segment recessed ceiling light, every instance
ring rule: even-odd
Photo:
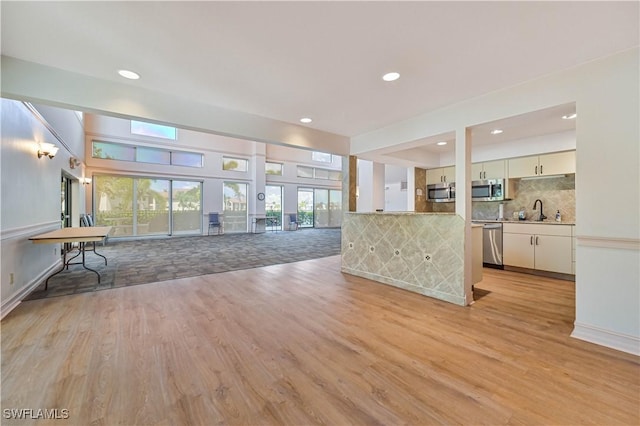
[[[573,119],[574,119],[578,116],[577,115],[576,113],[572,113],[574,114],[564,115],[563,114],[562,119],[568,120]]]
[[[438,144],[436,145],[442,146],[447,145],[447,142],[445,141],[441,141],[436,143]]]
[[[503,133],[503,130],[499,129],[494,129],[489,132],[493,135],[497,135],[498,134]]]
[[[383,80],[388,82],[397,80],[400,76],[400,74],[396,72],[392,72],[385,74],[382,78]]]
[[[128,70],[123,70],[125,69],[121,70],[118,70],[118,74],[123,77],[129,79],[136,80],[140,78],[140,75],[135,72]]]
[[[300,119],[300,122],[307,124],[307,123],[311,123],[313,119],[306,117]]]

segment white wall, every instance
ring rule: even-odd
[[[577,170],[576,174],[577,246],[576,300],[576,328],[598,330],[587,335],[579,336],[594,342],[640,354],[640,307],[637,254],[640,247],[640,134],[639,126],[640,106],[639,50],[635,48],[621,53],[513,87],[491,93],[366,134],[352,138],[351,155],[400,144],[462,128],[559,105],[575,102],[578,115],[576,129]],[[601,265],[601,271],[608,270],[608,265],[616,265],[616,275],[592,274],[592,265]],[[623,201],[625,207],[614,211],[609,203],[603,201],[603,195],[609,200]],[[633,252],[624,262],[620,262],[620,247]]]
[[[408,184],[407,168],[405,167],[392,165],[385,165],[385,202],[384,211],[409,211],[408,204],[408,188],[401,189],[401,183],[404,182]]]
[[[1,290],[2,316],[6,315],[46,274],[60,262],[59,245],[51,244],[33,244],[27,239],[31,236],[59,228],[61,223],[60,184],[62,172],[77,179],[82,176],[82,168],[69,169],[70,153],[36,116],[33,112],[20,102],[1,99],[2,141],[0,146],[1,166],[1,215],[0,222],[1,248]],[[53,113],[49,111],[42,111],[48,116],[67,123],[58,134],[64,136],[63,142],[74,150],[74,156],[83,147],[83,141],[78,136],[79,121],[72,111]],[[60,149],[54,158],[37,158],[37,142],[46,142],[56,144]],[[75,187],[79,205],[83,204],[84,191],[76,180]]]
[[[408,207],[407,203],[408,197],[408,193],[407,189],[401,190],[401,183],[387,183],[385,186],[385,211],[408,211]]]

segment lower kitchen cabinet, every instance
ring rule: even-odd
[[[572,231],[572,225],[535,224],[525,223],[526,224],[515,223],[511,224],[504,224],[503,233],[503,265],[568,274],[573,274]]]

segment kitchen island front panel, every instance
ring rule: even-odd
[[[471,302],[465,294],[464,275],[464,246],[465,224],[461,217],[451,213],[345,213],[342,226],[342,272],[359,276],[460,305],[466,305]]]

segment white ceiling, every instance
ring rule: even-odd
[[[638,2],[209,2],[1,2],[2,54],[106,80],[123,81],[115,72],[123,67],[140,73],[143,78],[130,84],[268,118],[295,123],[304,115],[314,118],[309,127],[348,136],[357,135],[479,95],[513,85],[638,45]],[[402,74],[399,81],[388,83],[381,81],[382,73],[394,70]]]

